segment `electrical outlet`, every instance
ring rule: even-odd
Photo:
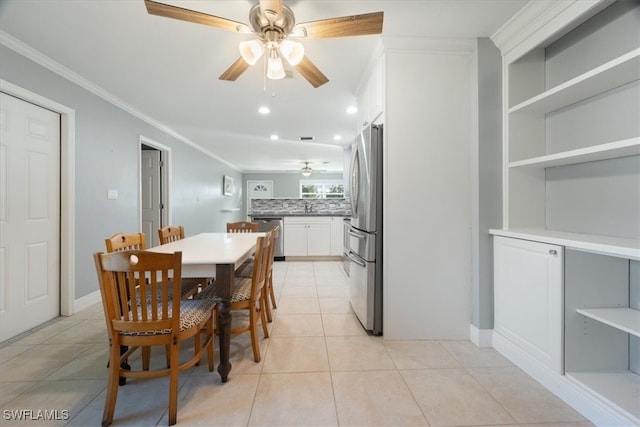
[[[118,190],[114,190],[111,189],[107,190],[107,199],[109,200],[113,200],[118,199]]]

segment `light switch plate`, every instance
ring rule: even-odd
[[[117,190],[113,190],[109,189],[111,190],[107,190],[107,199],[110,200],[114,200],[118,198],[118,192]]]

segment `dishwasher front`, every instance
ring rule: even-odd
[[[278,226],[279,228],[278,236],[276,240],[274,251],[274,260],[279,261],[285,260],[284,253],[284,241],[283,236],[284,232],[283,225],[283,217],[277,217],[252,217],[252,221],[258,223],[259,227],[259,232],[264,232],[272,230],[274,227]]]

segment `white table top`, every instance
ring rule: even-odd
[[[257,237],[265,236],[265,233],[202,233],[166,244],[149,248],[149,251],[165,253],[182,252],[183,277],[199,277],[205,273],[209,276],[215,276],[215,264],[235,264],[237,268],[252,254],[255,248]]]

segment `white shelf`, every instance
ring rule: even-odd
[[[640,425],[640,376],[630,371],[623,371],[621,372],[566,372],[567,377],[585,386],[626,413],[638,425]]]
[[[235,212],[240,211],[240,208],[224,208],[219,211],[223,212]]]
[[[640,337],[640,311],[632,308],[591,308],[587,309],[576,309],[578,313],[595,320],[633,335]]]
[[[640,79],[640,49],[636,49],[589,71],[510,108],[509,113],[547,113],[580,101],[634,81]]]
[[[544,168],[569,165],[593,161],[612,159],[634,155],[640,155],[640,137],[627,139],[603,144],[595,146],[578,149],[512,162],[508,163],[509,168],[525,167],[538,168]]]
[[[532,228],[530,229],[511,229],[507,230],[499,229],[491,229],[490,234],[497,235],[559,245],[572,249],[637,260],[640,260],[640,239],[629,239],[598,235],[578,233],[574,233]]]

